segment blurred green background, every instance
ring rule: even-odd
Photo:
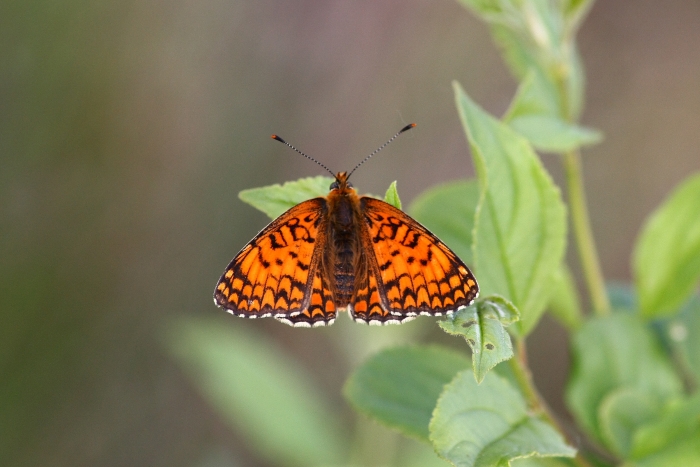
[[[238,431],[229,427],[204,400],[163,345],[164,328],[182,316],[207,316],[222,326],[266,336],[303,365],[349,425],[352,415],[340,394],[343,381],[357,360],[385,341],[418,337],[440,338],[432,319],[420,318],[407,331],[371,330],[341,318],[329,329],[300,331],[271,320],[249,321],[230,317],[212,304],[213,287],[228,261],[268,220],[236,198],[239,190],[322,173],[322,169],[268,138],[274,132],[337,171],[348,169],[408,122],[419,125],[355,174],[353,182],[364,192],[383,193],[394,179],[405,204],[431,185],[473,174],[467,146],[455,109],[450,81],[456,78],[487,111],[503,114],[516,88],[490,40],[487,29],[454,1],[370,1],[133,1],[4,1],[0,12],[0,466],[264,465]],[[606,133],[604,143],[584,151],[584,166],[593,224],[607,280],[628,281],[631,244],[646,216],[683,177],[700,169],[700,3],[690,0],[665,2],[609,0],[596,3],[579,36],[588,79],[587,102],[583,123]],[[531,338],[530,357],[538,384],[559,414],[566,414],[560,397],[568,359],[564,332],[546,318]],[[554,156],[543,157],[558,181],[562,174]]]

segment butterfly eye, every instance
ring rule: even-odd
[[[337,181],[334,181],[330,186],[330,190],[338,189],[339,187],[339,185]]]

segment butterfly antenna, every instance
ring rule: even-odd
[[[405,132],[415,127],[416,125],[415,123],[411,123],[403,128],[386,142],[381,146],[367,156],[359,163],[355,167],[348,176],[348,179],[352,174],[358,168],[365,162],[371,158],[374,155],[380,151],[400,135]]]
[[[296,148],[287,142],[277,135],[272,134],[271,138],[276,140],[286,145],[298,153],[316,163],[325,169],[337,180],[336,174],[335,174],[327,167],[323,164],[317,160],[309,156]]]

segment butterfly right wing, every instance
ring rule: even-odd
[[[357,320],[374,324],[396,323],[409,320],[418,315],[441,315],[471,304],[478,295],[479,288],[473,275],[462,261],[432,233],[402,211],[381,200],[363,196],[360,200],[364,221],[362,236],[368,272],[365,286],[358,287],[353,317]]]
[[[214,300],[217,305],[237,316],[252,318],[272,316],[285,323],[297,326],[311,326],[330,323],[335,317],[334,301],[328,285],[323,279],[319,264],[324,244],[328,212],[326,199],[316,198],[301,203],[287,211],[272,222],[242,249],[231,262],[221,277],[215,289]]]

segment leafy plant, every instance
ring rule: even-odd
[[[506,114],[500,120],[481,109],[458,84],[454,84],[456,104],[472,153],[477,179],[452,182],[427,190],[407,210],[448,244],[474,269],[484,298],[438,323],[447,333],[463,337],[471,354],[471,371],[467,355],[437,346],[400,346],[383,349],[361,364],[347,380],[344,395],[357,411],[409,437],[430,444],[438,456],[456,466],[700,465],[700,300],[695,295],[700,277],[700,173],[686,179],[650,218],[638,238],[634,253],[634,286],[621,289],[627,301],[609,299],[591,232],[582,180],[580,147],[600,141],[600,132],[577,124],[584,100],[584,76],[575,41],[576,32],[592,4],[591,0],[461,0],[462,4],[486,22],[520,86]],[[233,425],[247,433],[264,456],[277,466],[339,464],[348,458],[337,419],[299,368],[261,338],[254,342],[237,331],[217,329],[195,320],[173,328],[168,342],[207,397]],[[576,442],[563,430],[532,382],[526,356],[526,339],[547,309],[572,335],[573,368],[566,393],[567,404],[587,442]],[[308,197],[325,195],[331,179],[319,177],[241,192],[241,198],[273,217]],[[585,315],[564,256],[568,223],[572,228],[592,313]],[[537,150],[558,153],[566,175],[567,205],[538,157]],[[263,390],[275,416],[268,418],[248,395]],[[439,461],[421,454],[404,459],[403,465],[428,465]],[[394,182],[384,198],[394,206],[401,206]],[[272,441],[260,443],[260,433],[278,432]],[[263,358],[274,351],[275,359]]]

